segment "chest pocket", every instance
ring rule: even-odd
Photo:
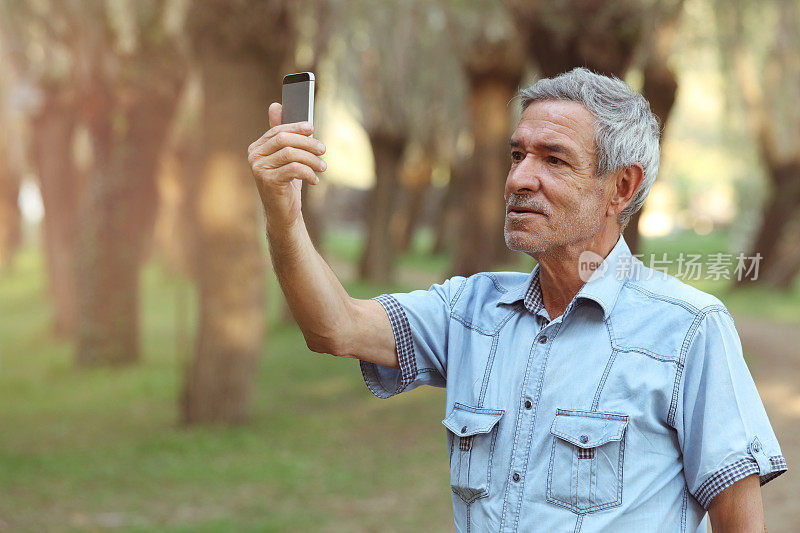
[[[626,415],[610,413],[558,409],[551,427],[552,447],[547,482],[547,501],[566,508],[576,513],[590,513],[621,505],[622,501],[625,434],[628,419]]]
[[[455,403],[451,412],[442,422],[449,431],[449,439],[451,447],[451,490],[467,503],[488,496],[492,467],[492,461],[498,429],[498,423],[505,411],[499,410],[473,407],[458,403]]]

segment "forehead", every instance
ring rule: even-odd
[[[532,103],[526,108],[512,137],[512,141],[516,141],[525,145],[533,145],[543,143],[551,144],[555,142],[565,144],[580,153],[594,154],[595,119],[585,106],[577,102],[565,100],[545,100]]]

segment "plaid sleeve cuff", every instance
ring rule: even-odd
[[[736,482],[752,474],[759,474],[759,480],[761,486],[788,470],[785,458],[781,455],[769,457],[769,470],[761,474],[758,462],[752,458],[743,458],[719,470],[710,476],[700,487],[695,495],[698,502],[703,508],[707,510],[712,500],[722,491]]]
[[[397,299],[390,295],[385,294],[372,299],[379,302],[384,308],[390,320],[396,344],[396,348],[400,369],[391,368],[364,361],[359,361],[362,375],[367,386],[374,395],[380,398],[388,398],[402,392],[416,379],[417,373],[416,359],[410,325],[406,313]]]

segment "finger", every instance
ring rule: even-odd
[[[322,172],[327,168],[327,164],[316,155],[308,151],[293,147],[286,147],[279,150],[270,156],[267,155],[265,163],[268,166],[274,165],[273,168],[277,168],[288,165],[295,162],[301,163],[309,167],[318,172]]]
[[[268,139],[260,146],[255,148],[253,151],[256,156],[261,155],[266,156],[276,152],[285,147],[292,147],[304,150],[319,155],[324,154],[326,149],[325,145],[312,137],[294,133],[286,132],[280,132]]]
[[[269,107],[268,111],[270,128],[277,126],[282,124],[282,105],[274,101]]]
[[[294,179],[300,179],[312,185],[316,185],[319,181],[319,179],[312,168],[302,163],[295,161],[279,168],[277,175],[277,181],[286,183],[290,182]]]
[[[282,124],[282,105],[274,101],[269,107],[268,115],[269,113],[270,131],[276,131],[274,132],[285,131],[292,131],[309,135],[313,133],[313,127],[311,123],[306,121],[295,123]],[[268,137],[273,135],[269,135],[269,130],[267,133]],[[298,127],[300,131],[296,131]]]
[[[258,139],[251,144],[248,148],[248,152],[252,152],[262,146],[266,141],[282,132],[294,133],[307,136],[310,136],[314,130],[312,125],[308,122],[301,122],[299,123],[280,124],[271,128]],[[277,104],[273,104],[272,108]]]

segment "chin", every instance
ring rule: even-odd
[[[510,250],[526,253],[535,253],[543,251],[548,247],[547,243],[543,242],[540,235],[534,236],[521,230],[510,230],[506,227],[504,231],[505,243]]]

